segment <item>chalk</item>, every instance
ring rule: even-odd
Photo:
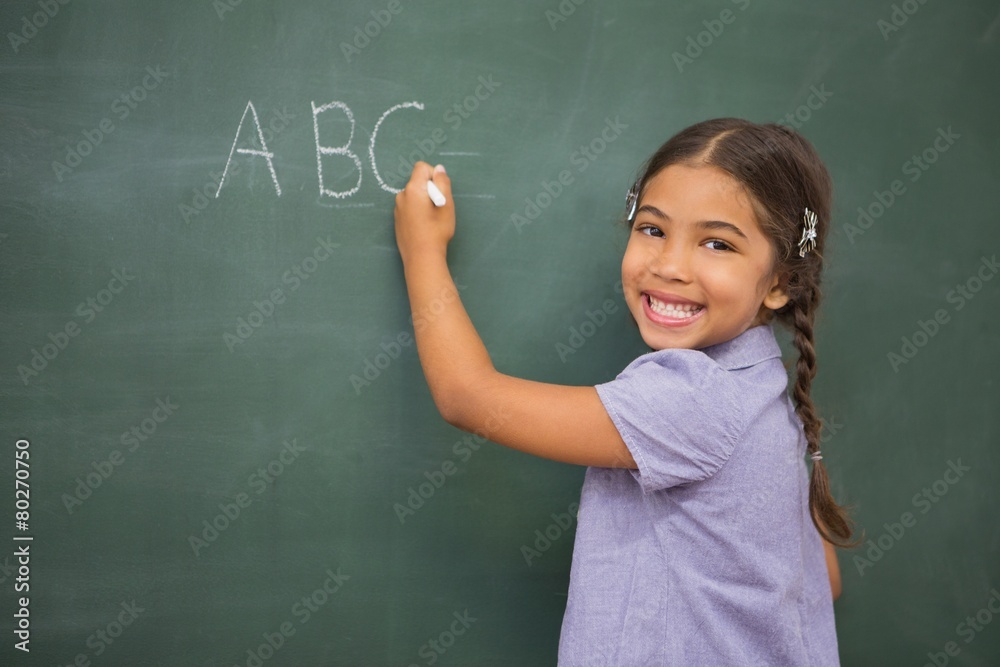
[[[427,181],[427,190],[429,195],[435,206],[440,207],[444,206],[447,202],[445,197],[434,183],[433,181]]]

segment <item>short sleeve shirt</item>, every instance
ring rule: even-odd
[[[788,378],[771,325],[759,325],[724,343],[700,349],[665,349],[640,356],[611,381],[595,388],[638,466],[636,470],[588,467],[582,491],[567,605],[559,641],[560,667],[619,666],[839,666],[832,598],[821,539],[809,516],[804,431],[786,390]]]

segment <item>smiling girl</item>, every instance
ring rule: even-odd
[[[832,497],[819,448],[821,423],[808,393],[816,371],[813,331],[831,203],[830,177],[810,143],[788,127],[729,118],[701,122],[676,134],[648,160],[627,201],[628,240],[621,275],[625,302],[650,352],[634,360],[614,380],[595,386],[563,386],[519,379],[496,371],[461,302],[445,259],[456,226],[450,180],[443,168],[417,162],[408,185],[396,198],[396,233],[412,310],[419,356],[434,402],[447,422],[469,432],[485,432],[492,441],[548,459],[588,466],[581,496],[568,599],[559,646],[559,665],[839,665],[832,603],[841,586],[833,544],[847,546],[852,535],[850,518]],[[798,355],[792,399],[772,324],[775,320],[791,328]],[[425,185],[431,179],[448,200],[440,209],[432,205]]]

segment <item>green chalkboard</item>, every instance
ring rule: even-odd
[[[610,380],[644,349],[616,290],[625,237],[615,222],[639,164],[669,135],[698,120],[729,115],[794,125],[817,146],[835,180],[836,204],[817,339],[819,369],[814,395],[827,424],[823,450],[837,498],[851,505],[869,543],[840,555],[845,591],[835,606],[844,665],[995,664],[1000,651],[1000,538],[996,519],[1000,337],[997,269],[1000,153],[996,119],[1000,19],[996,2],[609,2],[557,0],[491,3],[186,0],[159,3],[10,0],[0,10],[0,394],[0,501],[7,544],[0,553],[1,656],[4,665],[553,665],[566,598],[574,525],[583,469],[527,457],[452,428],[436,413],[419,366],[392,221],[393,195],[415,158],[445,163],[455,186],[459,229],[448,256],[464,302],[500,371],[548,383],[593,384]],[[28,626],[29,654],[16,648],[20,626]]]

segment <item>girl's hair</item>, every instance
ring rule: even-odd
[[[748,194],[757,221],[776,252],[774,274],[788,276],[785,287],[789,300],[785,306],[774,311],[776,319],[792,330],[799,356],[795,369],[794,399],[796,412],[802,421],[807,442],[807,452],[811,454],[819,450],[822,422],[810,397],[810,388],[817,369],[814,345],[814,322],[821,295],[820,286],[826,233],[830,224],[832,184],[829,174],[810,142],[790,128],[776,124],[758,124],[735,118],[719,118],[692,125],[675,135],[656,151],[643,167],[638,181],[640,201],[651,178],[670,165],[711,166],[721,169],[734,179]],[[828,476],[821,459],[813,462],[810,481],[809,500],[810,513],[818,531],[827,541],[842,547],[857,546],[849,541],[853,531],[848,511],[837,504],[830,491]],[[798,245],[802,236],[804,211],[807,207],[817,215],[815,247],[800,258]]]

